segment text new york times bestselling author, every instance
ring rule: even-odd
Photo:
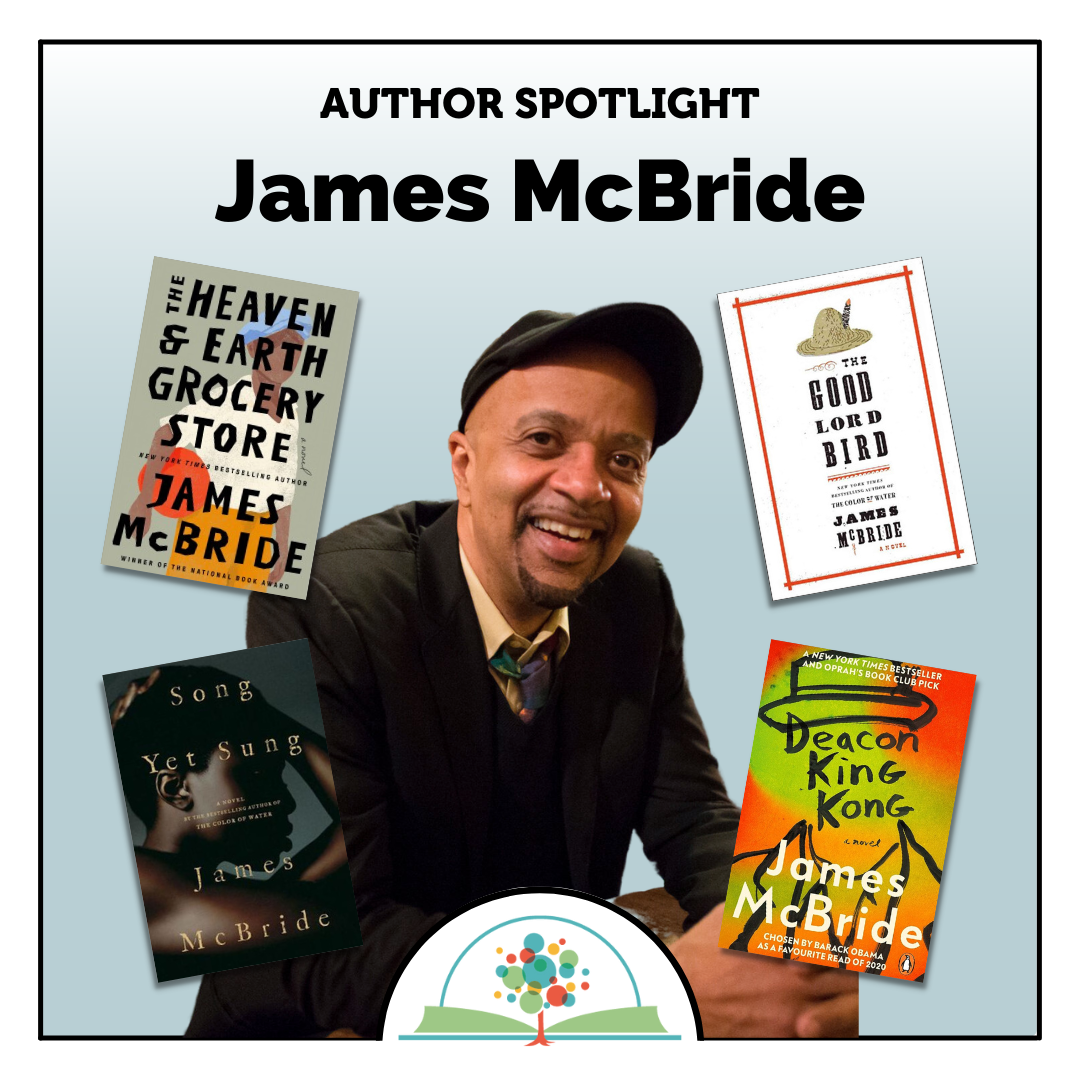
[[[632,830],[689,916],[691,928],[673,949],[695,991],[707,1035],[857,1034],[857,981],[852,975],[718,949],[717,940],[739,813],[726,793],[685,677],[682,627],[667,578],[653,555],[626,545],[641,513],[649,459],[687,422],[703,379],[700,354],[690,332],[670,310],[648,304],[617,304],[574,316],[544,311],[528,313],[487,348],[464,380],[460,427],[448,437],[457,502],[409,503],[354,523],[319,541],[306,601],[255,594],[249,601],[249,646],[307,637],[311,647],[364,943],[359,948],[204,977],[189,1032],[198,1035],[308,1034],[344,1027],[372,1035],[390,981],[413,944],[444,915],[492,891],[521,886],[568,886],[603,897],[617,895]]]

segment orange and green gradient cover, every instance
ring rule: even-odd
[[[773,640],[770,648],[719,945],[753,954],[790,958],[851,971],[921,982],[926,966],[975,680],[972,674]]]

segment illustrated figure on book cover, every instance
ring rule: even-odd
[[[356,293],[171,260],[154,260],[102,558],[103,564],[255,591],[305,597],[357,302]]]
[[[773,641],[769,657],[720,940],[728,948],[761,954],[785,956],[849,970],[919,981],[925,972],[975,677],[969,674]]]

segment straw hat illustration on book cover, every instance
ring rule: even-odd
[[[849,298],[845,303],[843,314],[834,308],[828,307],[821,310],[815,319],[812,336],[798,344],[797,351],[800,355],[809,356],[824,355],[843,351],[858,347],[871,339],[872,333],[868,330],[849,327],[851,303]]]

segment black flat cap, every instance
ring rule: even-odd
[[[689,330],[675,314],[663,306],[640,303],[622,303],[597,308],[579,315],[540,310],[525,315],[486,348],[465,378],[462,390],[459,430],[464,431],[467,418],[484,392],[503,375],[563,346],[584,342],[607,344],[620,349],[641,363],[653,382],[657,398],[657,416],[654,449],[673,438],[688,419],[700,394],[703,370],[699,350]]]

